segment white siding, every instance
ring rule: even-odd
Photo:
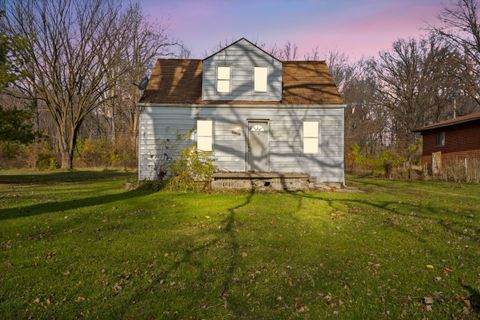
[[[316,107],[288,106],[281,105],[277,108],[264,106],[240,107],[210,107],[190,106],[172,107],[168,106],[144,107],[140,115],[139,127],[139,179],[155,179],[155,163],[169,157],[174,157],[184,147],[195,144],[195,133],[196,119],[213,120],[213,151],[214,163],[221,171],[246,171],[246,139],[248,120],[259,119],[269,119],[270,129],[269,147],[270,157],[270,168],[272,172],[302,172],[316,177],[318,182],[344,182],[344,130],[343,126],[344,112],[343,107],[315,106]],[[317,121],[319,125],[318,154],[303,154],[303,121]],[[193,130],[191,137],[178,139],[177,138]],[[163,147],[168,138],[169,149]]]
[[[245,40],[243,39],[224,49],[203,61],[202,82],[202,100],[232,100],[255,101],[280,101],[282,97],[282,63]],[[254,67],[267,67],[267,87],[265,92],[256,92],[254,89]],[[230,66],[230,78],[228,92],[218,92],[218,69],[226,66]]]

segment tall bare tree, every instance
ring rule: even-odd
[[[128,72],[124,73],[120,78],[118,84],[118,88],[121,94],[116,105],[112,104],[113,108],[117,109],[119,113],[125,115],[128,131],[134,144],[136,143],[138,134],[138,115],[139,110],[136,105],[141,95],[141,89],[137,86],[147,75],[149,71],[153,66],[157,57],[173,56],[184,58],[190,54],[188,49],[180,42],[169,37],[167,30],[160,25],[148,22],[143,15],[139,5],[133,5],[130,9],[128,23],[132,41],[129,43],[123,63],[127,65]]]
[[[120,77],[130,71],[130,65],[121,63],[126,55],[130,44],[133,40],[129,32],[128,15],[123,7],[110,1],[96,0],[12,0],[8,5],[5,18],[2,22],[2,28],[8,35],[25,39],[26,48],[15,53],[30,62],[22,66],[25,74],[24,80],[16,83],[17,88],[32,99],[37,99],[45,104],[49,111],[55,125],[58,148],[61,154],[61,168],[72,169],[73,157],[80,127],[88,114],[97,107],[105,104],[114,97],[105,93],[115,86],[117,81],[108,81],[113,69],[116,77]]]
[[[393,130],[396,134],[396,139],[400,141],[413,142],[412,130],[424,125],[430,121],[439,121],[451,107],[455,96],[459,94],[457,67],[455,63],[458,59],[457,53],[449,46],[433,35],[425,39],[417,40],[399,40],[394,43],[391,51],[381,53],[379,57],[371,62],[370,69],[373,73],[373,77],[378,81],[377,92],[378,104],[382,105],[388,109],[391,115]]]
[[[478,0],[457,0],[453,6],[445,8],[440,15],[441,26],[433,28],[434,32],[440,35],[451,45],[457,48],[463,55],[456,63],[462,72],[460,76],[464,85],[465,92],[480,106],[480,18],[479,11],[480,5]]]

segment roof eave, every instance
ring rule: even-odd
[[[455,122],[444,124],[440,124],[428,126],[416,129],[411,132],[422,132],[449,127],[467,123],[471,122],[478,121],[480,120],[480,118],[471,118],[473,119],[468,119],[462,120]]]

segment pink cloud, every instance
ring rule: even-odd
[[[389,49],[394,41],[401,38],[417,37],[426,33],[429,23],[434,23],[438,14],[441,10],[441,6],[427,5],[420,6],[412,6],[408,9],[396,6],[371,15],[359,17],[351,20],[345,23],[341,23],[325,26],[310,26],[305,30],[296,38],[299,45],[303,50],[307,51],[311,48],[318,46],[320,50],[338,50],[346,53],[353,58],[358,58],[364,55],[368,56],[377,54],[379,51]]]

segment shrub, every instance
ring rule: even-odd
[[[198,151],[194,145],[181,151],[178,158],[171,163],[170,168],[172,176],[166,183],[166,188],[171,190],[180,191],[197,191],[209,189],[211,177],[215,169],[215,167],[209,153]]]
[[[362,153],[358,144],[353,144],[351,147],[351,151],[346,155],[351,171],[360,171],[361,172],[368,171],[373,174],[376,173],[383,173],[387,178],[391,178],[393,171],[405,163],[405,158],[399,153],[394,150],[386,150],[377,154],[374,154],[366,152]]]
[[[116,146],[107,140],[105,139],[79,138],[77,144],[75,158],[75,165],[79,167],[116,167],[131,168],[136,166],[136,153],[131,138],[126,135],[124,136],[119,136],[116,142]]]
[[[0,167],[5,168],[9,168],[16,167],[14,168],[24,167],[27,165],[25,148],[26,150],[26,146],[18,142],[14,141],[0,141]]]
[[[94,167],[105,166],[110,166],[111,163],[110,158],[110,149],[108,145],[108,142],[104,139],[79,138],[77,142],[76,153],[76,166]]]
[[[28,166],[34,169],[43,169],[41,170],[50,169],[55,169],[59,168],[59,163],[57,159],[57,155],[54,149],[45,140],[41,140],[36,142],[29,145],[25,150],[23,154],[27,160]]]

